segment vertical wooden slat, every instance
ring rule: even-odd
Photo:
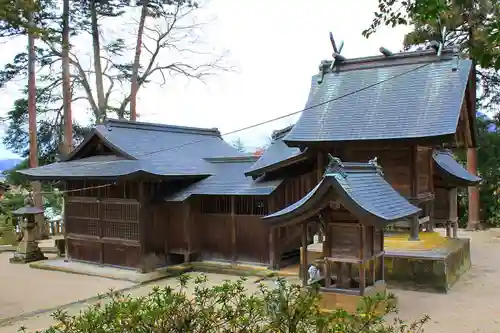
[[[301,239],[302,245],[301,268],[302,282],[303,286],[307,285],[308,276],[308,272],[307,247],[308,244],[307,239],[307,221],[302,223],[302,230]]]
[[[235,210],[235,197],[231,195],[230,201],[231,199],[231,241],[232,261],[236,263],[237,257],[237,252],[236,235],[236,231]]]

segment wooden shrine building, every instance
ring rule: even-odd
[[[374,160],[367,163],[345,163],[329,155],[330,161],[320,182],[305,196],[294,204],[263,218],[272,227],[297,224],[302,228],[302,239],[301,274],[304,285],[320,282],[324,297],[328,298],[328,291],[333,295],[340,294],[361,296],[372,295],[385,290],[384,271],[384,226],[418,214],[421,210],[408,202],[383,178],[382,170]],[[309,253],[305,251],[310,243],[308,229],[311,225],[315,230],[318,226],[323,232],[322,252],[319,258],[313,262],[308,262]],[[321,265],[323,273],[320,280],[308,281],[308,264]],[[353,277],[356,271],[359,278]]]
[[[475,147],[475,97],[472,84],[474,73],[471,61],[446,48],[439,54],[433,49],[421,51],[321,63],[321,73],[314,76],[306,109],[296,124],[274,133],[272,142],[261,157],[246,156],[223,141],[217,129],[204,129],[113,120],[96,127],[65,161],[21,171],[32,180],[61,180],[66,184],[65,217],[67,256],[73,260],[128,267],[162,266],[179,262],[205,259],[260,264],[278,268],[297,258],[303,241],[302,223],[271,223],[275,219],[299,218],[294,208],[306,202],[325,188],[324,172],[330,155],[342,160],[347,174],[352,173],[359,193],[372,193],[373,197],[348,196],[350,183],[331,176],[333,203],[341,196],[339,212],[327,207],[323,199],[315,209],[327,209],[332,227],[337,223],[352,222],[362,229],[360,236],[375,241],[378,229],[387,222],[411,221],[414,239],[418,238],[419,225],[432,223],[437,184],[435,175],[457,177],[458,163],[452,168],[436,169],[434,151],[442,148],[459,149]],[[390,201],[383,200],[382,187],[407,210],[399,212]],[[306,243],[322,230],[317,224],[309,224]],[[365,163],[375,158],[384,171],[383,176]],[[367,251],[376,243],[366,243]],[[333,243],[342,241],[332,236]],[[281,211],[280,218],[272,214]],[[476,170],[470,169],[471,178]]]

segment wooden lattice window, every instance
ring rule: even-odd
[[[204,196],[201,200],[201,212],[205,214],[231,214],[231,196]]]
[[[98,201],[82,200],[75,198],[67,201],[65,207],[66,213],[66,217],[65,227],[67,232],[71,233],[94,236],[99,236],[98,217],[99,219],[99,205]]]
[[[235,198],[235,215],[254,215],[263,216],[268,214],[268,202],[267,198],[256,197],[252,196],[240,196]]]
[[[126,222],[110,221],[102,221],[103,227],[103,232],[102,237],[117,238],[131,240],[139,240],[139,223],[135,222],[129,222],[131,221]]]
[[[101,217],[105,220],[122,221],[138,221],[139,217],[139,207],[137,203],[119,202],[102,202],[103,207],[102,208],[102,212],[103,216]]]

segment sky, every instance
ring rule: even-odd
[[[164,86],[150,84],[140,90],[138,100],[139,120],[166,124],[212,128],[217,127],[223,134],[302,109],[306,103],[312,76],[316,74],[321,60],[333,58],[328,32],[332,32],[338,44],[342,39],[345,43],[342,54],[348,58],[377,55],[379,47],[383,46],[393,51],[401,51],[403,38],[408,27],[382,28],[367,40],[360,33],[370,25],[373,13],[377,8],[378,0],[312,0],[308,1],[290,0],[211,0],[199,15],[203,20],[210,21],[203,29],[205,45],[217,53],[224,52],[226,64],[234,67],[234,71],[221,73],[206,80],[205,84],[190,80],[172,80]],[[230,142],[239,137],[247,147],[253,148],[264,144],[273,130],[283,128],[295,122],[298,115],[225,137]],[[25,81],[19,80],[0,91],[0,117],[5,115],[16,98]],[[2,65],[25,47],[25,40],[15,40],[3,44],[0,59]],[[86,119],[88,115],[85,107],[76,104],[73,109],[76,119]],[[75,49],[85,53],[89,45],[88,41],[75,42]],[[0,144],[0,159],[16,157]],[[109,31],[121,31],[122,27],[112,26]]]

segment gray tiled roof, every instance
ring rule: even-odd
[[[212,165],[203,158],[225,156],[241,156],[242,154],[222,140],[219,131],[215,129],[203,129],[114,120],[109,120],[106,125],[97,125],[84,142],[70,155],[67,161],[44,167],[20,171],[33,178],[47,179],[57,177],[77,175],[81,177],[103,177],[122,176],[140,172],[158,176],[204,176],[212,174]],[[71,160],[85,145],[94,136],[101,138],[105,144],[129,160],[97,162],[73,165],[75,163],[83,163]]]
[[[385,224],[393,222],[418,214],[421,210],[410,203],[395,190],[391,186],[383,177],[378,167],[370,163],[341,163],[337,168],[327,171],[321,182],[302,199],[280,211],[264,217],[272,223],[280,222],[291,219],[297,216],[307,215],[307,209],[325,208],[334,197],[363,222],[379,224]]]
[[[165,198],[166,201],[182,201],[193,195],[269,195],[281,184],[282,180],[262,181],[258,179],[254,181],[251,177],[246,177],[243,172],[255,162],[255,158],[251,159],[233,158],[225,159],[206,159],[210,163],[213,169],[212,170],[213,175],[207,178],[195,183],[184,189],[176,193]]]
[[[289,147],[283,142],[283,138],[290,130],[293,126],[290,126],[282,130],[276,131],[273,134],[273,140],[268,148],[264,152],[260,158],[245,172],[245,175],[252,176],[258,176],[266,172],[270,171],[283,164],[294,163],[302,160],[306,158],[306,153],[301,151],[299,148]]]
[[[479,183],[482,179],[479,177],[470,173],[459,163],[455,160],[451,151],[447,150],[435,150],[433,153],[433,158],[435,163],[437,167],[436,170],[442,177],[448,181],[453,185],[458,186],[466,186],[473,185]]]
[[[431,51],[400,54],[389,57],[385,56],[347,60],[334,68],[333,72],[326,73],[322,83],[318,83],[319,75],[313,76],[309,97],[305,108],[312,108],[304,111],[292,130],[285,136],[284,141],[291,146],[298,146],[306,142],[422,138],[455,134],[463,100],[471,69],[471,60],[453,58],[453,54],[447,51],[439,58]],[[456,72],[451,69],[458,60],[458,66]],[[327,102],[345,95],[345,97]]]
[[[64,162],[59,162],[32,169],[25,169],[18,172],[35,178],[40,180],[73,179],[102,179],[136,175],[159,177],[196,176],[208,176],[209,173],[202,175],[195,169],[184,166],[180,166],[164,163],[150,163],[150,161],[117,159],[111,160],[91,160],[84,159],[72,161]]]

